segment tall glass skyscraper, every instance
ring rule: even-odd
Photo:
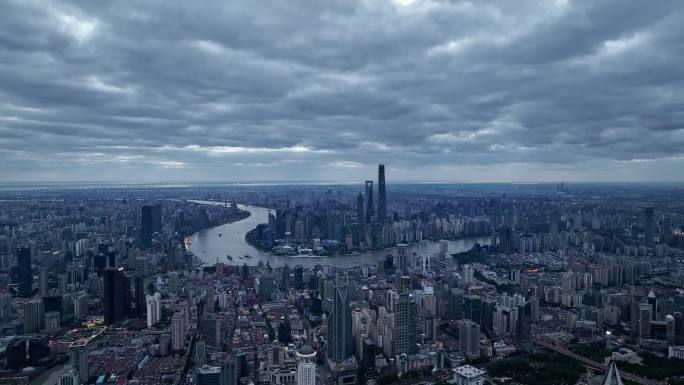
[[[104,299],[104,320],[105,324],[109,325],[120,322],[126,318],[127,314],[127,302],[129,302],[130,290],[127,284],[127,277],[124,275],[123,268],[108,268],[103,271]]]
[[[369,180],[365,181],[366,199],[366,223],[372,223],[372,218],[374,213],[373,198],[373,181]]]
[[[364,210],[364,198],[362,193],[359,193],[356,200],[356,222],[362,225],[365,221]]]
[[[140,239],[143,246],[149,246],[151,243],[153,233],[161,231],[161,226],[162,214],[161,205],[146,205],[141,207],[141,216]]]
[[[385,173],[384,165],[380,164],[378,167],[378,199],[377,218],[378,222],[385,222],[387,213],[386,202]]]
[[[27,297],[31,296],[33,280],[31,264],[31,250],[28,248],[18,248],[16,255],[17,265],[12,268],[12,275],[13,281],[17,284],[20,297]]]
[[[328,322],[328,336],[327,357],[334,361],[342,361],[351,356],[352,352],[352,325],[351,310],[349,298],[348,281],[341,282],[338,276],[333,289],[333,297],[331,313]]]

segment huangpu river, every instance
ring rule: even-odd
[[[189,251],[202,261],[208,264],[215,264],[217,261],[229,265],[255,265],[261,261],[275,267],[287,264],[291,267],[299,264],[305,267],[310,267],[317,263],[345,267],[358,266],[364,264],[374,264],[383,259],[386,255],[395,253],[395,248],[391,248],[350,255],[337,255],[324,257],[302,256],[278,256],[260,251],[248,244],[245,238],[246,234],[259,224],[268,222],[268,215],[271,210],[266,208],[239,204],[238,209],[250,211],[250,216],[242,220],[202,230],[192,235],[185,240]],[[490,243],[491,237],[473,237],[453,241],[449,241],[449,253],[456,253],[469,250],[476,242],[485,245]],[[429,241],[410,245],[409,250],[418,254],[432,254],[438,250],[439,246],[438,242]],[[192,201],[197,203],[220,205],[224,202],[204,201]],[[231,256],[232,260],[227,259],[227,255]],[[249,255],[250,259],[243,256]]]

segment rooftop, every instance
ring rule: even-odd
[[[204,365],[198,369],[198,372],[201,374],[215,374],[220,373],[220,367],[216,367]]]
[[[316,353],[314,349],[310,346],[308,345],[304,345],[299,349],[298,354],[304,356],[315,355]]]
[[[481,376],[486,372],[484,371],[469,365],[462,365],[464,366],[460,366],[453,370],[455,373],[457,375],[468,378],[475,378]]]

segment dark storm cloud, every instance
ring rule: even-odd
[[[684,25],[684,6],[678,1],[498,1],[480,2],[405,0],[223,2],[137,1],[124,4],[110,2],[8,0],[3,5],[0,26],[0,169],[5,180],[125,179],[130,180],[353,180],[372,172],[375,163],[384,162],[395,180],[534,180],[577,179],[681,180],[684,161]]]

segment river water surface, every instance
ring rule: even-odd
[[[246,219],[202,230],[189,237],[186,241],[189,250],[205,263],[212,264],[219,262],[229,265],[241,265],[245,263],[249,265],[255,265],[260,261],[269,262],[271,266],[282,266],[286,264],[293,266],[299,264],[305,267],[312,267],[315,263],[328,264],[344,267],[357,266],[364,264],[374,264],[389,254],[394,254],[396,248],[391,248],[352,255],[340,255],[324,257],[306,257],[278,256],[262,252],[247,243],[244,236],[259,224],[268,222],[268,214],[271,210],[261,207],[238,204],[239,209],[249,211],[251,215]],[[474,237],[449,242],[449,253],[455,253],[469,250],[475,243],[490,244],[491,237]],[[431,254],[437,251],[439,247],[439,243],[430,241],[409,246],[409,250],[420,254]],[[202,201],[192,201],[196,203],[222,205],[222,202]],[[232,261],[227,259],[226,255],[231,255]],[[243,258],[247,254],[252,258]]]

